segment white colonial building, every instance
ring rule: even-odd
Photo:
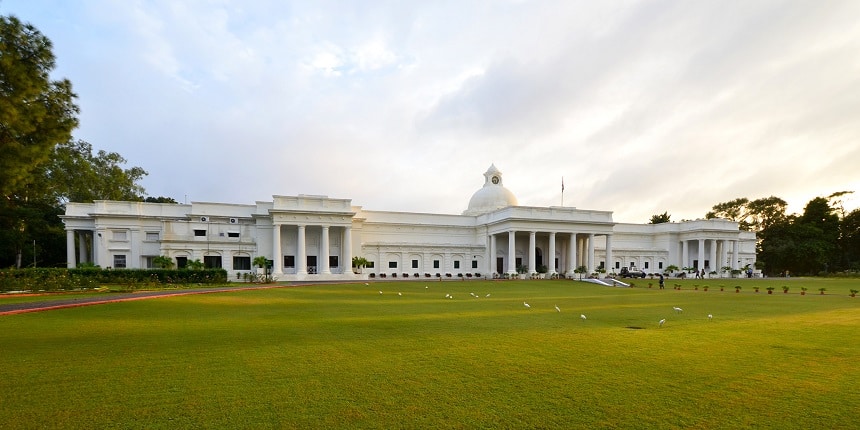
[[[614,223],[611,211],[585,210],[569,207],[521,207],[513,193],[503,186],[502,173],[493,165],[484,174],[485,184],[473,194],[467,209],[460,215],[365,210],[348,200],[309,195],[281,196],[251,205],[215,203],[168,204],[121,201],[97,201],[93,203],[68,203],[63,219],[67,233],[69,268],[81,263],[117,268],[151,268],[156,256],[170,257],[182,268],[190,260],[200,260],[208,267],[223,267],[233,280],[239,274],[253,271],[252,262],[259,255],[272,261],[272,271],[279,280],[348,280],[383,274],[400,278],[472,275],[488,277],[510,274],[543,272],[572,277],[575,269],[584,266],[589,274],[603,267],[609,274],[627,266],[655,274],[672,265],[722,273],[722,267],[741,268],[755,263],[755,233],[739,231],[737,223],[719,219],[650,224]],[[372,263],[356,275],[350,264],[355,255]]]

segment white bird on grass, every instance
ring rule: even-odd
[[[662,327],[666,321],[666,319],[661,319],[659,322],[659,327]]]
[[[485,297],[488,297],[486,298],[490,297],[491,294],[489,292],[488,295],[487,293]]]
[[[446,294],[445,297],[446,298],[450,298],[451,297],[450,294]]]
[[[587,319],[585,315],[583,314],[581,314],[580,317],[583,321]]]
[[[402,296],[402,293],[400,292],[398,292],[398,296]]]
[[[369,286],[369,283],[364,283],[365,286]]]
[[[381,291],[379,291],[379,294],[381,295],[384,293]]]
[[[523,303],[526,308],[530,308],[530,305],[528,303],[524,302]]]
[[[708,319],[710,322],[713,318],[713,315],[711,314],[708,315]]]
[[[673,309],[675,312],[676,313],[682,313],[683,311],[683,309],[679,307],[673,307]]]
[[[560,308],[556,305],[555,306],[555,310],[558,312],[560,312]]]

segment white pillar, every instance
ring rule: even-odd
[[[681,241],[682,251],[682,255],[681,270],[685,267],[689,267],[691,266],[689,257],[690,243],[686,240]]]
[[[298,225],[297,237],[296,262],[296,275],[307,275],[307,266],[305,230],[305,225]]]
[[[731,266],[733,270],[738,270],[739,268],[739,241],[737,240],[733,240],[732,243],[732,257]]]
[[[717,240],[712,239],[710,241],[711,247],[710,245],[709,259],[708,272],[718,270],[715,266],[717,262],[717,248],[716,250]]]
[[[698,270],[700,271],[704,268],[705,252],[705,239],[698,239]]]
[[[67,268],[76,268],[75,249],[75,230],[67,230]]]
[[[568,263],[568,267],[567,276],[569,277],[574,275],[574,272],[578,266],[577,263],[577,250],[578,246],[576,233],[571,233],[570,236],[569,248]]]
[[[549,260],[547,265],[548,269],[547,274],[552,275],[557,273],[555,262],[556,244],[556,232],[550,232],[549,237]]]
[[[515,231],[508,231],[508,274],[513,275],[517,274],[516,270],[515,261]]]
[[[530,275],[536,272],[536,260],[535,256],[536,238],[536,232],[532,231],[529,234],[529,246],[528,253],[529,257],[528,266],[528,270]]]
[[[614,266],[612,250],[612,235],[606,235],[606,240],[605,238],[606,244],[606,267],[607,273],[612,273],[614,270],[615,266]],[[643,268],[639,268],[640,270]]]
[[[330,254],[329,247],[329,226],[322,226],[321,245],[320,247],[321,259],[320,265],[321,269],[319,273],[324,274],[330,274],[329,255]]]
[[[595,264],[594,260],[595,256],[595,252],[594,240],[595,236],[593,233],[589,233],[587,239],[588,243],[587,244],[587,265],[589,274],[595,271]]]
[[[489,252],[489,256],[488,260],[489,264],[489,268],[487,272],[489,275],[496,274],[496,243],[496,235],[490,235]]]
[[[342,274],[352,274],[352,250],[351,231],[351,227],[345,227],[343,233],[343,238],[342,257],[344,261],[340,264],[343,269]]]
[[[273,269],[273,275],[283,275],[283,257],[282,253],[281,232],[281,224],[273,224]]]
[[[88,256],[87,237],[88,235],[83,232],[78,232],[78,262],[80,263],[91,262]]]

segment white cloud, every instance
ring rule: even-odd
[[[560,177],[566,177],[565,205],[615,211],[615,220],[640,222],[667,210],[675,219],[700,217],[715,204],[738,197],[779,196],[800,207],[813,197],[859,186],[851,160],[857,159],[860,126],[854,118],[860,109],[860,30],[854,22],[860,11],[858,2],[761,1],[475,2],[385,3],[273,2],[119,2],[92,0],[79,7],[60,2],[51,7],[21,0],[5,0],[0,7],[32,22],[54,40],[60,71],[72,80],[83,108],[77,137],[119,153],[151,173],[144,183],[150,194],[244,203],[276,194],[316,193],[348,198],[367,208],[459,213],[482,182],[481,173],[493,162],[506,174],[505,182],[524,205],[560,204]]]

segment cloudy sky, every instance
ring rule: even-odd
[[[279,195],[318,194],[347,199],[370,210],[461,213],[483,181],[482,173],[494,163],[522,206],[562,205],[561,182],[564,177],[564,206],[613,211],[616,222],[647,222],[652,214],[668,212],[674,220],[701,218],[715,204],[739,197],[758,198],[774,195],[789,201],[789,212],[800,212],[808,200],[842,190],[860,190],[860,1],[570,1],[418,1],[150,0],[0,0],[0,15],[13,14],[35,26],[53,41],[57,64],[55,76],[71,79],[82,111],[75,137],[119,154],[150,173],[142,183],[150,196],[170,196],[177,200],[252,203]],[[860,197],[850,197],[845,207],[857,208]]]

